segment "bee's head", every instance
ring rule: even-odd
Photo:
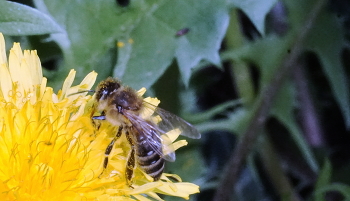
[[[98,101],[107,99],[108,96],[113,92],[114,92],[120,88],[121,86],[120,82],[116,79],[110,77],[105,80],[99,83],[96,89],[96,100]]]
[[[140,109],[143,100],[137,95],[136,91],[129,87],[122,87],[121,89],[116,92],[115,97],[112,102],[114,104],[118,107],[119,107],[123,110],[129,110],[136,111]]]

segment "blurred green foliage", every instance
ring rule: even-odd
[[[349,28],[344,25],[350,17],[350,4],[340,0],[326,4],[311,27],[305,26],[313,7],[323,1],[309,0],[260,0],[134,0],[126,1],[122,4],[111,0],[61,1],[33,0],[30,5],[0,0],[0,30],[10,41],[19,41],[28,48],[37,49],[45,70],[45,75],[57,90],[60,86],[70,69],[76,69],[78,82],[93,69],[99,73],[98,80],[102,80],[109,76],[119,77],[126,84],[137,89],[143,87],[150,88],[148,93],[160,97],[164,108],[182,116],[197,126],[205,138],[200,142],[191,140],[189,146],[178,151],[177,163],[169,164],[168,170],[181,176],[186,181],[193,181],[199,184],[205,193],[210,194],[205,199],[210,201],[223,169],[211,169],[209,164],[216,158],[206,159],[207,155],[203,155],[206,141],[216,138],[216,134],[206,136],[207,132],[224,131],[233,133],[239,136],[246,130],[262,97],[267,96],[264,89],[269,86],[288,56],[299,35],[305,30],[310,30],[300,53],[300,63],[294,63],[295,66],[302,65],[307,75],[305,79],[318,114],[312,117],[319,118],[319,127],[323,130],[324,142],[315,147],[308,139],[305,127],[309,126],[308,121],[295,114],[304,112],[299,90],[293,73],[285,78],[285,82],[279,88],[279,92],[269,113],[269,118],[279,123],[272,125],[273,129],[281,127],[277,132],[283,143],[271,140],[281,159],[280,163],[287,175],[293,166],[287,168],[279,147],[285,143],[292,144],[293,149],[288,149],[298,161],[293,164],[299,166],[305,165],[316,178],[307,181],[313,190],[309,190],[305,195],[300,193],[298,185],[292,183],[292,191],[299,193],[299,197],[311,200],[325,200],[326,192],[337,192],[349,200],[350,188],[350,176],[345,169],[335,176],[341,180],[332,179],[333,171],[330,151],[334,150],[328,139],[335,127],[327,122],[326,108],[338,108],[345,134],[349,134],[350,122],[349,57],[343,56],[349,54]],[[256,186],[256,191],[249,194],[236,193],[232,196],[237,200],[250,200],[283,198],[275,188],[272,193],[263,181],[274,182],[260,176],[260,166],[267,161],[257,162],[262,141],[257,140],[257,145],[247,164],[250,182]],[[203,73],[209,68],[215,68],[232,78],[230,82],[215,88],[216,95],[203,96],[217,103],[205,105],[198,95],[206,92],[221,78],[216,77],[217,73]],[[238,182],[235,189],[245,190],[249,185]],[[349,167],[349,156],[338,168]],[[215,154],[224,154],[218,149],[212,148]],[[321,73],[325,84],[317,81]],[[191,199],[205,200],[200,195]],[[325,102],[317,102],[321,96]],[[265,132],[271,131],[266,124]],[[277,21],[280,25],[272,24]],[[220,99],[220,95],[227,97]],[[333,103],[333,107],[326,106]],[[322,95],[328,95],[325,99]],[[214,174],[212,178],[207,177]]]

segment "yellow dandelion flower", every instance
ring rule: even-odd
[[[125,137],[118,139],[110,156],[109,164],[106,170],[108,176],[98,177],[102,171],[105,149],[113,138],[117,128],[105,122],[101,122],[98,130],[92,122],[91,115],[94,101],[92,96],[76,92],[90,89],[94,84],[97,74],[93,72],[89,73],[79,85],[72,86],[76,71],[71,71],[64,82],[61,90],[56,95],[51,87],[46,86],[47,80],[42,74],[41,63],[35,51],[22,51],[19,44],[15,43],[10,51],[8,60],[5,51],[5,41],[0,32],[0,187],[0,200],[139,200],[162,200],[158,194],[182,197],[187,200],[190,194],[199,193],[199,187],[195,184],[184,182],[176,175],[163,173],[160,180],[155,181],[139,168],[135,168],[132,189],[127,183],[125,178],[126,164],[130,148]],[[173,130],[165,136],[165,140],[173,144],[174,149],[186,145],[186,141],[173,142],[179,134],[178,130]],[[147,101],[157,105],[157,99],[147,99]],[[141,88],[139,95],[143,94],[145,90]],[[173,182],[174,178],[179,182]]]

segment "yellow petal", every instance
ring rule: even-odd
[[[86,87],[85,90],[89,89],[93,86],[95,82],[97,77],[97,73],[94,71],[93,71],[89,73],[83,80],[80,84],[80,85],[84,85]]]
[[[131,190],[130,191],[129,193],[132,195],[135,195],[145,193],[155,188],[158,188],[163,185],[161,182],[150,182],[152,183],[148,183]]]
[[[170,131],[166,134],[167,136],[168,138],[169,136],[170,141],[173,142],[178,138],[181,133],[181,130],[177,128],[175,129],[174,129]]]
[[[72,69],[71,69],[67,77],[64,82],[64,83],[62,87],[62,93],[60,97],[59,98],[61,99],[66,96],[67,91],[71,86],[73,83],[75,77],[76,71]]]
[[[21,56],[16,52],[15,48],[12,48],[10,51],[9,58],[9,71],[11,76],[12,82],[14,82],[15,83],[20,81],[21,79],[20,73],[19,73],[21,69],[20,66]],[[20,88],[23,86],[18,86],[20,87],[19,90],[21,92],[23,92],[23,88]],[[13,46],[15,47],[15,45]]]
[[[144,101],[150,103],[151,105],[158,106],[160,102],[160,100],[156,98],[148,97],[144,98]]]
[[[199,186],[194,184],[185,182],[180,182],[182,183],[173,183],[175,184],[177,189],[171,188],[171,186],[169,185],[163,185],[157,188],[160,190],[165,194],[168,195],[174,196],[181,197],[185,199],[189,199],[189,196],[190,194],[199,193]]]
[[[19,43],[14,43],[12,49],[11,49],[18,58],[20,62],[21,61],[23,57],[23,53]]]
[[[64,97],[66,97],[72,100],[76,99],[79,96],[84,96],[88,93],[87,92],[79,93],[78,92],[86,91],[90,89],[94,84],[96,80],[97,75],[98,74],[94,71],[88,74],[79,85],[73,86],[66,90]]]
[[[7,64],[6,49],[5,45],[5,41],[2,33],[0,33],[0,65],[3,64]]]
[[[20,78],[19,83],[23,88],[23,90],[24,92],[28,92],[33,91],[34,85],[33,80],[30,78],[28,78],[28,75],[31,75],[30,69],[28,64],[26,60],[24,58],[20,64],[20,71],[18,72],[17,73]],[[24,95],[26,94],[22,94]]]
[[[1,76],[0,83],[2,94],[4,98],[6,101],[10,101],[12,95],[9,93],[12,93],[12,81],[9,70],[8,69],[6,64],[1,64],[0,69],[0,74]]]
[[[173,149],[176,150],[182,147],[187,145],[189,143],[185,140],[180,140],[175,142],[171,145],[175,148]]]
[[[40,100],[41,100],[41,99],[44,95],[46,89],[47,79],[44,77],[41,82],[40,87],[39,94],[37,94]]]
[[[42,72],[41,63],[36,51],[32,51],[26,50],[24,52],[24,57],[26,61],[28,64],[28,69],[30,73],[30,79],[31,79],[33,84],[36,85],[42,84],[41,83],[43,77]]]
[[[142,88],[138,91],[137,92],[138,96],[141,96],[139,97],[143,96],[146,91],[146,88],[142,87],[144,88]]]
[[[74,95],[70,94],[91,88],[96,80],[97,72],[90,72],[79,85],[72,86],[76,72],[72,69],[58,94],[54,93],[52,88],[46,86],[48,80],[42,76],[41,64],[36,51],[22,51],[18,43],[14,44],[7,63],[3,37],[0,32],[0,193],[0,200],[51,200],[55,201],[74,200],[139,200],[143,201],[156,200],[163,200],[157,193],[187,198],[191,194],[198,192],[198,186],[181,183],[174,183],[172,177],[181,182],[180,176],[163,173],[159,181],[154,181],[151,176],[142,171],[140,167],[136,166],[133,175],[133,189],[127,184],[125,176],[126,166],[131,147],[124,133],[116,142],[113,149],[109,155],[109,162],[101,177],[106,149],[117,132],[118,126],[111,125],[108,121],[92,121],[91,116],[95,103],[91,96],[81,93]],[[184,139],[173,143],[180,133],[179,129],[175,129],[164,135],[164,148],[168,144],[170,153],[187,143]],[[153,118],[157,122],[161,121],[160,117],[153,114],[155,108],[150,107],[146,113],[145,118]],[[159,105],[159,100],[155,98],[147,98],[143,100],[155,106]],[[137,94],[141,96],[145,93],[146,89],[142,87]]]
[[[153,201],[143,196],[139,195],[133,195],[133,198],[134,196],[137,200],[144,201]]]
[[[160,201],[162,201],[164,200],[160,198],[157,194],[153,192],[150,192],[146,194],[153,198]]]

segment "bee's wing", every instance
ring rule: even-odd
[[[154,111],[154,113],[152,116],[160,115],[159,116],[162,120],[156,125],[165,133],[171,130],[178,129],[180,129],[181,133],[181,135],[191,138],[196,139],[200,139],[201,135],[197,129],[192,125],[183,119],[176,115],[163,109],[153,105],[147,102],[144,102],[144,105],[148,108]]]
[[[165,143],[163,139],[161,137],[162,134],[165,134],[165,131],[161,130],[158,126],[150,122],[145,120],[139,116],[133,114],[126,111],[125,110],[124,114],[129,120],[133,126],[137,131],[140,135],[144,135],[147,138],[145,139],[147,143],[153,150],[154,151],[164,159],[171,162],[175,161],[175,156],[174,149],[171,143]],[[159,149],[160,146],[163,149]]]

